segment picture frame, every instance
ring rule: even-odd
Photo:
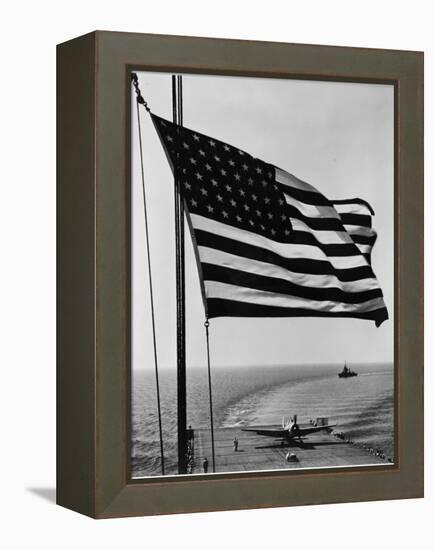
[[[58,347],[57,370],[57,504],[95,518],[117,517],[423,497],[423,53],[416,52],[97,31],[58,45],[58,107]],[[392,465],[379,469],[367,467],[339,470],[261,472],[242,475],[224,474],[209,477],[132,480],[129,472],[131,358],[130,335],[131,278],[130,238],[131,71],[139,70],[365,83],[385,83],[394,85],[395,279],[395,444],[397,461]]]

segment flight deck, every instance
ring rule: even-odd
[[[259,471],[263,470],[321,468],[369,465],[391,465],[392,460],[384,455],[381,450],[372,448],[365,444],[353,442],[340,432],[330,433],[325,431],[312,434],[299,441],[283,442],[273,437],[264,436],[248,431],[243,431],[242,427],[214,428],[215,454],[215,473],[234,472]],[[204,472],[203,463],[206,457],[208,461],[208,474],[213,471],[212,457],[211,434],[210,429],[194,429],[192,432],[191,473],[198,474]],[[276,426],[252,426],[256,429],[276,429]],[[238,439],[238,450],[234,449],[234,439]]]

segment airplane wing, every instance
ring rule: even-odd
[[[259,435],[261,435],[273,437],[280,437],[284,438],[288,435],[288,431],[280,429],[280,430],[265,429],[243,428],[242,431],[254,432],[255,433]]]
[[[307,435],[318,432],[318,431],[326,429],[330,429],[337,425],[335,424],[333,425],[328,425],[315,427],[303,428],[299,428],[296,432],[297,437]]]
[[[242,431],[246,431],[255,433],[258,435],[280,438],[286,438],[300,437],[315,433],[319,431],[333,428],[336,424],[332,425],[328,425],[315,427],[314,426],[306,428],[299,428],[292,431],[285,430],[281,429],[267,429],[243,428]]]

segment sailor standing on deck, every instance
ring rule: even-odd
[[[208,460],[205,456],[203,463],[203,469],[204,473],[207,473],[208,471]]]
[[[233,441],[233,448],[234,452],[237,452],[238,450],[238,439],[235,437]]]

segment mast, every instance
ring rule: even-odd
[[[178,429],[178,474],[187,474],[187,448],[188,444],[187,433],[187,412],[186,379],[185,336],[185,275],[184,252],[184,207],[180,191],[179,175],[176,168],[175,173],[175,236],[176,258],[176,299],[177,321],[177,407]],[[173,122],[182,127],[183,121],[182,75],[172,75],[172,92]]]

